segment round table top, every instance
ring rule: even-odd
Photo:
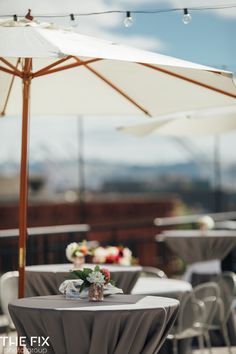
[[[67,310],[80,311],[104,311],[129,310],[148,309],[161,308],[178,307],[179,303],[178,300],[173,299],[164,297],[149,296],[135,295],[111,295],[104,298],[104,301],[100,302],[90,302],[86,299],[77,299],[75,300],[67,299],[62,295],[53,295],[49,296],[39,296],[35,297],[18,299],[11,302],[10,307],[24,308],[31,309],[67,311]]]
[[[190,283],[182,280],[164,278],[150,277],[140,277],[137,281],[131,293],[134,294],[140,294],[159,295],[161,296],[166,294],[173,295],[186,292],[192,290],[192,287]]]

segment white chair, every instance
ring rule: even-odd
[[[209,331],[210,327],[211,327],[220,303],[221,303],[220,290],[218,285],[214,282],[207,282],[197,286],[193,288],[193,293],[194,301],[202,305],[194,309],[201,312],[195,314],[195,320],[194,327],[201,330],[206,341],[207,346],[212,354],[212,349],[210,340]]]
[[[142,274],[146,276],[152,276],[162,278],[167,278],[167,276],[164,272],[164,271],[156,267],[147,266],[143,266],[142,269]]]
[[[209,325],[209,330],[217,330],[221,331],[226,345],[230,354],[232,354],[231,345],[228,332],[227,326],[227,322],[231,313],[236,293],[236,275],[232,272],[228,271],[220,274],[216,276],[214,280],[216,281],[219,287],[220,293],[220,300],[218,303],[218,308],[216,313],[210,326]]]
[[[7,333],[11,331],[11,330],[15,330],[15,328],[9,313],[8,308],[8,304],[12,301],[18,298],[18,272],[16,271],[12,271],[6,273],[1,276],[0,281],[0,294],[1,306],[3,314],[5,315],[8,321],[7,332]]]
[[[172,329],[167,338],[173,342],[173,353],[178,354],[178,340],[189,339],[196,337],[198,338],[199,347],[202,353],[204,346],[204,330],[200,327],[195,327],[195,324],[198,319],[197,315],[200,316],[204,311],[204,303],[197,301],[196,303],[192,292],[186,293],[182,296],[180,303],[179,311],[176,324]]]

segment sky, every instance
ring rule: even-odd
[[[18,2],[11,0],[0,0],[0,15],[17,13],[22,14],[23,9],[31,8],[34,14],[56,14],[93,12],[111,10],[148,10],[182,8],[202,5],[212,7],[219,5],[233,5],[233,8],[220,10],[190,11],[193,20],[187,26],[182,23],[182,11],[154,14],[132,14],[134,22],[132,27],[126,29],[123,24],[124,14],[109,14],[97,16],[81,16],[75,30],[82,33],[123,43],[202,64],[226,69],[236,73],[236,46],[235,42],[236,28],[236,0],[197,0],[168,0],[164,1],[152,0],[111,0],[95,0],[91,1],[71,0],[66,1],[58,0],[45,1],[25,0]],[[116,131],[117,126],[144,121],[133,117],[83,117],[84,147],[85,158],[99,158],[115,162],[146,164],[164,164],[187,161],[196,158],[213,160],[213,137],[187,140],[177,142],[170,138],[160,137],[155,135],[140,139],[126,135]],[[30,159],[39,161],[49,157],[53,160],[68,159],[76,159],[78,155],[78,117],[31,117],[30,134]],[[20,120],[14,117],[8,117],[0,119],[0,162],[12,160],[19,161],[20,153]],[[234,163],[236,159],[234,152],[236,145],[236,133],[232,132],[221,137],[221,150],[222,158],[225,163]],[[68,18],[58,21],[69,26],[71,22]]]

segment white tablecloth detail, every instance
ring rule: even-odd
[[[202,274],[217,274],[221,273],[221,267],[220,260],[209,260],[211,261],[200,262],[196,262],[187,266],[186,270],[182,278],[184,280],[190,282],[193,273]]]
[[[182,280],[170,279],[165,279],[150,277],[140,277],[132,290],[131,294],[141,294],[145,295],[147,294],[152,295],[167,296],[165,295],[176,297],[174,296],[179,297],[179,295],[185,292],[191,291],[192,287],[190,283],[187,282]]]
[[[60,293],[64,295],[67,299],[87,299],[89,295],[89,289],[90,288],[86,287],[81,291],[80,292],[80,288],[83,283],[84,282],[80,279],[74,279],[70,280],[66,280],[60,285],[59,289]],[[112,285],[112,284],[109,283],[103,286],[103,292],[104,296],[112,295],[117,294],[123,294],[123,290]]]

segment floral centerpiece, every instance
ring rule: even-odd
[[[59,291],[61,293],[68,299],[84,299],[89,298],[90,301],[103,301],[103,294],[106,295],[123,294],[123,290],[114,286],[113,281],[111,278],[109,270],[105,268],[100,268],[97,264],[93,269],[87,268],[72,270],[70,273],[69,277],[60,284]]]
[[[76,243],[78,242],[73,242],[66,246],[66,258],[71,262],[73,262],[75,267],[79,267],[83,264],[85,263],[85,256],[90,255],[91,255],[91,251],[87,244],[87,241],[83,240],[82,242]]]
[[[89,288],[88,294],[89,300],[92,301],[102,301],[103,299],[103,288],[106,284],[110,283],[111,284],[113,283],[111,279],[109,270],[105,268],[100,268],[99,266],[95,266],[94,270],[89,268],[85,268],[82,270],[78,270],[72,271],[73,275],[78,278],[82,280],[82,285],[81,283],[79,292],[82,292],[85,288]]]
[[[131,265],[133,261],[132,253],[130,249],[126,247],[120,246],[108,246],[104,247],[98,246],[93,252],[93,262],[101,264],[101,263],[116,264],[127,266]]]

